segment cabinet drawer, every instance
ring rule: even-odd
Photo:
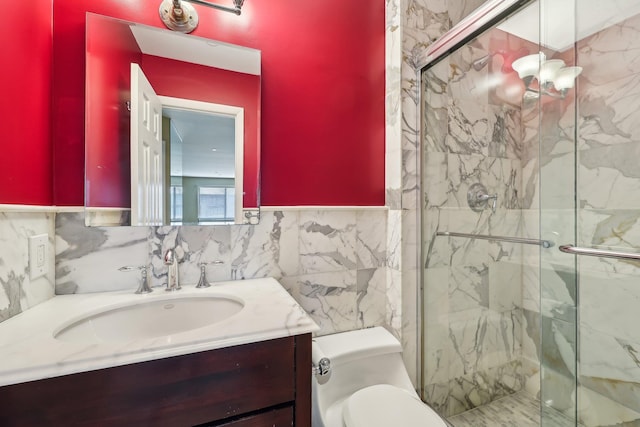
[[[290,337],[163,359],[8,386],[0,387],[0,426],[116,426],[129,425],[158,427],[162,426],[195,425],[224,419],[294,401],[295,397],[295,338]]]

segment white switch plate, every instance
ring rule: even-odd
[[[48,234],[42,234],[29,237],[29,267],[30,279],[32,280],[45,275],[48,269],[48,249],[49,243],[48,238]]]

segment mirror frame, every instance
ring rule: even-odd
[[[130,193],[130,163],[129,154],[124,153],[123,144],[129,145],[130,114],[126,110],[126,103],[130,98],[129,89],[122,84],[114,90],[118,93],[110,95],[111,105],[96,107],[91,92],[97,90],[90,78],[91,72],[90,58],[93,54],[91,48],[96,38],[104,44],[113,43],[122,37],[135,39],[131,28],[141,29],[158,36],[162,40],[172,40],[168,43],[180,45],[184,43],[190,44],[190,48],[184,49],[173,47],[174,51],[183,52],[175,55],[190,57],[186,61],[172,56],[167,59],[158,58],[158,46],[154,43],[154,52],[146,53],[143,48],[138,47],[140,56],[145,55],[156,61],[156,70],[162,69],[162,61],[176,62],[177,66],[193,67],[192,53],[202,50],[208,62],[212,60],[212,52],[240,52],[240,63],[237,59],[225,57],[226,62],[219,67],[213,67],[210,63],[201,68],[216,73],[227,73],[234,82],[249,81],[255,76],[255,83],[247,83],[247,86],[256,87],[255,106],[251,100],[250,110],[245,109],[244,120],[245,127],[238,133],[244,136],[244,146],[248,143],[248,147],[241,147],[244,156],[235,159],[242,159],[243,168],[242,185],[241,197],[237,197],[235,223],[257,223],[259,219],[260,141],[261,92],[260,87],[260,51],[200,37],[172,32],[168,30],[88,12],[86,22],[87,43],[86,48],[85,135],[85,224],[91,226],[130,225],[130,205],[125,202],[115,203],[93,202],[97,198],[91,196],[97,187],[106,192],[120,191],[114,187],[123,188],[126,184],[126,192]],[[96,168],[100,168],[100,152],[97,159],[92,147],[92,134],[96,132],[91,125],[91,120],[96,116],[96,108],[104,111],[107,107],[117,111],[119,115],[118,132],[110,130],[112,139],[119,139],[119,154],[108,153],[109,149],[102,149],[112,163],[119,161],[121,165],[116,165],[118,177],[105,184],[94,178]],[[222,103],[212,99],[198,98],[200,94],[196,89],[194,93],[182,97],[209,104],[241,106],[240,102],[246,103],[248,89],[243,89],[245,93],[235,96],[242,100],[237,103],[226,99]],[[95,36],[96,29],[110,25],[119,25],[118,29],[123,33],[128,30],[130,34],[118,34],[114,37],[103,35]],[[183,74],[159,78],[165,86],[193,76]],[[165,91],[159,88],[158,92],[159,97],[176,98],[176,90]],[[128,130],[125,137],[123,125]],[[128,193],[124,200],[130,201]],[[204,85],[207,80],[203,80],[199,85]],[[251,65],[247,67],[247,57]],[[252,117],[254,110],[257,116]],[[112,156],[120,156],[117,160]],[[98,89],[106,92],[105,88]],[[251,188],[244,188],[247,184]]]

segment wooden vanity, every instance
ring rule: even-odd
[[[13,426],[172,426],[287,427],[291,426],[306,427],[311,426],[311,333],[286,337],[115,367],[10,385],[0,387],[0,426]]]

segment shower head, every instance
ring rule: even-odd
[[[490,60],[492,55],[488,54],[483,57],[479,58],[472,62],[472,67],[475,71],[479,71],[486,66],[489,61]]]

